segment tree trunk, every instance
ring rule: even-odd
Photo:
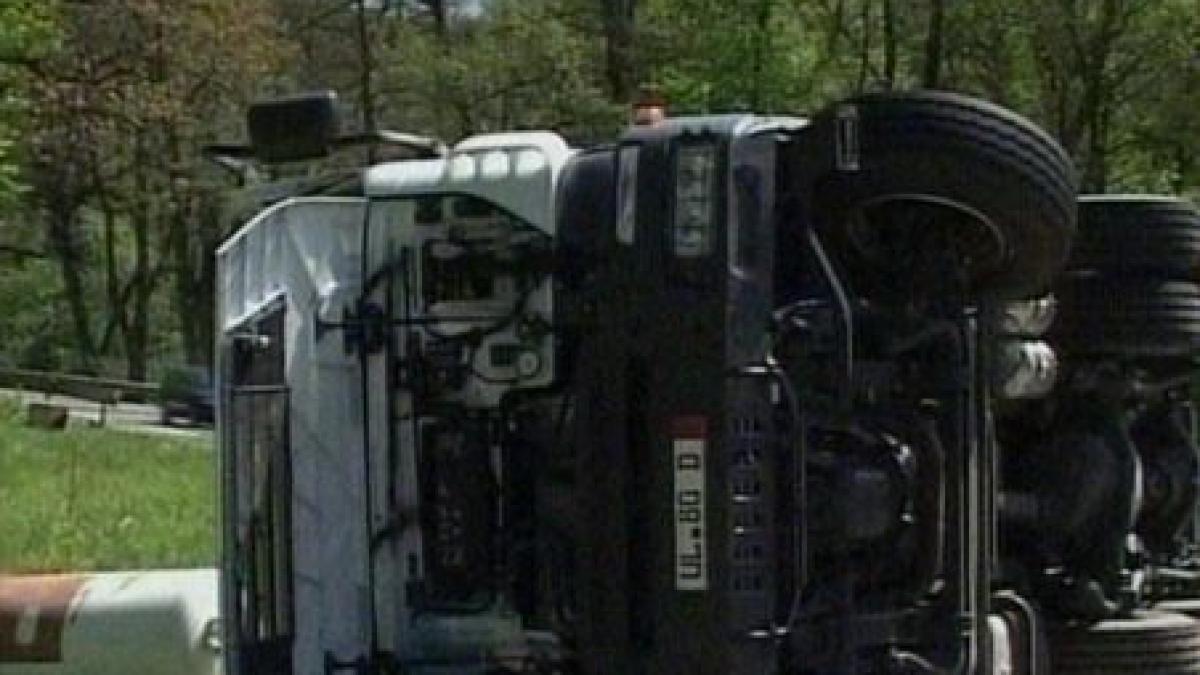
[[[922,80],[922,87],[932,89],[940,86],[943,61],[944,19],[945,11],[944,0],[931,0],[928,27],[925,46],[925,56]]]
[[[897,84],[898,50],[896,27],[896,19],[892,0],[882,0],[884,52],[884,79],[889,90]]]
[[[370,34],[367,22],[365,0],[357,0],[356,19],[360,74],[360,101],[362,126],[364,131],[372,131],[376,129],[375,112],[375,100],[373,88],[373,58],[371,49]]]
[[[87,301],[85,245],[77,229],[79,209],[84,200],[82,173],[84,169],[77,164],[70,152],[79,144],[74,134],[68,133],[48,143],[42,149],[38,163],[34,167],[34,183],[40,203],[44,206],[47,215],[46,226],[47,250],[58,262],[63,294],[70,314],[76,354],[75,368],[85,372],[95,372],[97,356],[91,324],[91,311]]]
[[[207,257],[215,255],[215,241],[210,249],[206,248],[203,219],[206,213],[215,212],[210,231],[217,231],[216,238],[220,236],[220,207],[217,194],[202,188],[196,189],[196,180],[178,181],[172,180],[169,185],[170,211],[166,216],[168,250],[172,261],[173,297],[173,309],[178,323],[185,360],[190,365],[211,366],[212,323],[215,283],[205,284],[206,260],[195,255],[198,250],[204,250]],[[185,166],[186,150],[176,127],[165,129],[172,166]]]
[[[96,349],[91,327],[91,315],[86,296],[82,247],[75,229],[77,224],[75,208],[65,196],[58,208],[53,208],[50,217],[50,244],[59,262],[64,294],[71,314],[77,354],[77,368],[86,373],[96,373]]]
[[[1108,144],[1109,129],[1111,118],[1111,106],[1106,102],[1101,102],[1090,115],[1086,161],[1083,171],[1081,186],[1084,191],[1099,194],[1107,191],[1109,179]]]
[[[185,359],[189,364],[197,364],[200,357],[194,324],[197,303],[204,301],[195,295],[192,281],[194,272],[190,254],[191,242],[188,219],[182,200],[187,198],[177,193],[172,198],[175,206],[171,215],[168,235],[169,249],[172,261],[172,272],[174,299],[173,305],[179,327]]]
[[[215,254],[215,242],[208,244],[199,234],[206,211],[215,208],[202,203],[207,199],[214,199],[213,195],[177,194],[173,201],[180,206],[171,216],[170,244],[173,272],[174,311],[178,322],[185,359],[191,365],[210,365],[215,280],[206,276],[215,272],[215,267],[207,263]],[[195,255],[199,249],[205,252],[199,256]]]
[[[135,142],[134,199],[130,216],[130,222],[134,237],[134,268],[131,279],[132,291],[124,334],[128,379],[136,381],[145,381],[148,371],[149,350],[150,304],[154,280],[150,270],[150,226],[154,219],[151,212],[153,205],[149,178],[148,155],[140,137]]]
[[[770,25],[773,8],[773,0],[759,0],[756,22],[756,34],[753,39],[753,86],[750,104],[752,110],[760,110],[764,108],[765,72],[765,64],[767,59],[771,57],[772,42]]]
[[[426,0],[426,4],[434,20],[436,29],[439,36],[443,38],[447,37],[448,33],[448,14],[445,0]]]
[[[130,380],[144,381],[148,373],[150,321],[150,301],[153,291],[153,279],[150,270],[149,221],[146,213],[137,213],[131,218],[134,226],[136,267],[135,271],[132,304],[132,313],[129,317],[126,339],[127,375]]]
[[[637,84],[637,71],[635,59],[635,0],[605,0],[605,12],[606,73],[612,100],[619,103],[632,102]]]
[[[1115,91],[1110,81],[1109,66],[1112,60],[1114,42],[1120,31],[1118,27],[1121,6],[1112,0],[1107,0],[1102,4],[1099,24],[1091,35],[1081,39],[1076,51],[1079,56],[1077,66],[1084,88],[1077,116],[1077,125],[1086,143],[1082,180],[1083,190],[1093,192],[1104,192],[1108,182],[1108,130]]]
[[[199,273],[194,277],[195,281],[194,287],[196,296],[203,299],[196,306],[196,316],[193,322],[196,332],[201,363],[211,368],[214,363],[214,339],[216,328],[216,251],[223,239],[222,235],[223,211],[215,194],[203,199],[199,206],[198,227],[201,234],[200,239]]]
[[[866,87],[871,65],[871,50],[872,46],[871,35],[871,0],[863,0],[861,15],[862,36],[860,46],[860,59],[857,86],[857,91],[863,91]]]
[[[94,153],[91,158],[92,166],[92,178],[97,202],[103,222],[105,286],[109,319],[107,327],[102,334],[98,350],[100,354],[106,354],[110,346],[112,337],[124,321],[125,315],[125,295],[122,291],[122,283],[118,267],[116,249],[116,226],[117,214],[109,196],[108,186],[103,178],[99,156]]]

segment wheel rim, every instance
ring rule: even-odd
[[[942,249],[954,258],[969,278],[976,278],[1000,268],[1010,255],[1005,234],[990,218],[976,209],[955,200],[926,195],[896,194],[880,197],[867,201],[850,213],[846,230],[850,246],[872,266],[887,270],[917,269],[928,265],[931,250]]]

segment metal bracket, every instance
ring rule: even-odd
[[[387,316],[383,308],[376,303],[368,302],[357,302],[355,308],[348,307],[343,310],[343,320],[339,322],[327,321],[320,318],[318,311],[314,311],[315,338],[319,342],[329,330],[343,330],[343,347],[346,354],[372,354],[381,351],[386,343],[388,328]]]

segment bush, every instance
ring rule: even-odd
[[[164,367],[159,378],[159,402],[177,400],[186,398],[189,392],[195,387],[197,380],[200,376],[196,368],[185,366],[176,365]]]
[[[21,404],[17,399],[4,397],[0,397],[0,424],[8,424],[17,422],[23,417]]]

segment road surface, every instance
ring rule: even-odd
[[[105,427],[136,432],[185,436],[212,439],[212,428],[198,427],[169,427],[161,425],[161,408],[152,404],[123,403],[103,406],[103,418]],[[7,389],[0,389],[0,397],[18,400],[23,405],[30,402],[39,402],[67,406],[72,422],[78,424],[99,424],[101,420],[102,405],[96,402],[63,395]]]

